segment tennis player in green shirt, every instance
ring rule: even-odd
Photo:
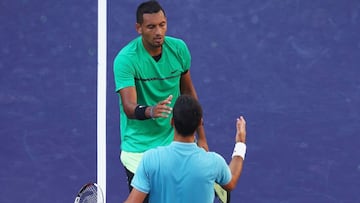
[[[190,73],[191,57],[189,50],[186,44],[183,40],[177,38],[166,36],[167,26],[167,21],[165,12],[161,6],[157,1],[148,1],[140,4],[137,9],[136,16],[136,30],[140,35],[123,47],[114,59],[114,74],[116,89],[120,96],[119,103],[120,109],[121,161],[125,168],[128,178],[129,190],[133,189],[130,184],[136,170],[144,152],[155,147],[168,145],[172,142],[174,133],[170,121],[170,117],[173,105],[177,98],[183,94],[191,95],[192,97],[197,98],[196,90],[193,85]],[[203,126],[200,126],[197,130],[197,145],[208,151],[208,147]]]

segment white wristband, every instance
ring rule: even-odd
[[[234,150],[232,155],[232,159],[235,156],[240,156],[244,159],[243,160],[245,159],[246,149],[246,144],[242,142],[237,142],[235,145]]]
[[[150,109],[150,115],[151,119],[155,120],[153,119],[155,119],[153,114],[155,113],[153,111],[155,106],[151,106]]]

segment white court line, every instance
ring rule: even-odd
[[[98,50],[97,57],[98,55],[98,61],[97,68],[98,66],[97,89],[97,183],[101,188],[103,192],[104,199],[104,203],[106,203],[106,96],[107,76],[106,78],[107,70],[106,65],[107,55],[107,0],[98,0],[98,40],[97,44]],[[101,202],[100,198],[98,198],[98,202]]]

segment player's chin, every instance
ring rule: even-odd
[[[161,45],[165,42],[161,39],[162,40],[158,39],[160,40],[154,40],[153,42],[153,46],[158,47],[163,46]]]
[[[155,48],[158,48],[162,46],[163,43],[154,43],[151,45]]]

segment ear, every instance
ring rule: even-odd
[[[139,33],[137,34],[142,34],[142,31],[141,24],[137,23],[135,25],[136,31]]]

